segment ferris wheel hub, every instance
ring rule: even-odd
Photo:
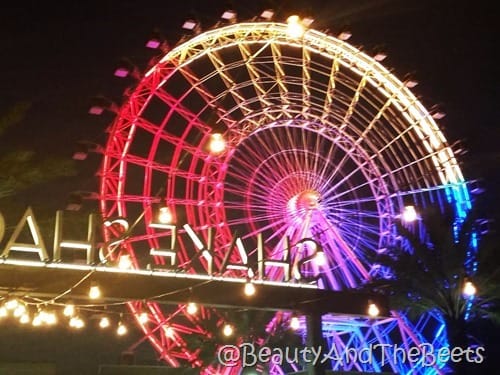
[[[301,212],[308,212],[319,208],[320,202],[320,193],[315,190],[306,190],[292,197],[288,202],[288,207],[292,214],[297,214]]]

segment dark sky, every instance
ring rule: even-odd
[[[0,9],[0,114],[19,101],[29,101],[32,106],[26,118],[0,140],[0,152],[9,148],[32,148],[44,155],[51,154],[70,158],[75,142],[84,139],[103,143],[108,119],[97,119],[87,114],[89,98],[102,93],[120,103],[121,95],[128,82],[113,77],[113,68],[120,58],[127,57],[143,68],[153,53],[143,46],[149,33],[158,27],[171,42],[178,39],[182,22],[188,16],[198,17],[206,27],[214,25],[228,1],[130,1],[91,1],[10,1]],[[353,32],[350,42],[368,51],[378,45],[383,45],[389,56],[384,62],[400,79],[408,72],[414,72],[420,84],[413,90],[427,107],[440,102],[448,115],[440,123],[450,143],[462,139],[470,150],[464,157],[466,176],[485,178],[492,209],[490,216],[499,218],[496,194],[499,188],[498,167],[500,159],[498,149],[499,129],[498,62],[495,56],[498,45],[498,19],[490,1],[371,0],[277,1],[244,0],[231,2],[243,19],[249,18],[268,8],[279,10],[283,18],[295,12],[316,17],[315,28],[335,30],[347,24]],[[63,198],[73,189],[95,189],[97,182],[95,175],[98,159],[93,159],[80,166],[78,178],[64,180],[59,189],[40,191],[38,195],[23,196],[25,205],[36,205],[40,198],[57,209],[64,206]]]
[[[0,112],[20,101],[30,101],[32,107],[26,119],[4,137],[0,147],[31,147],[42,153],[52,153],[69,157],[76,142],[83,139],[102,143],[105,139],[106,120],[98,119],[87,114],[89,99],[94,95],[103,94],[119,102],[124,88],[131,83],[114,77],[113,68],[120,58],[127,57],[143,68],[153,54],[143,45],[153,28],[159,28],[172,43],[178,39],[182,22],[186,17],[195,16],[207,27],[213,25],[226,6],[227,1],[120,1],[50,2],[27,1],[11,2],[0,13],[1,58],[0,63]],[[414,90],[427,107],[440,102],[449,115],[440,122],[450,143],[460,139],[475,153],[465,158],[487,159],[495,152],[498,135],[498,66],[494,56],[497,40],[495,13],[487,1],[432,1],[426,0],[332,1],[232,1],[242,20],[251,17],[268,8],[279,10],[283,18],[296,11],[300,14],[312,14],[316,19],[315,28],[336,30],[347,24],[354,33],[350,42],[368,51],[378,45],[383,45],[390,56],[384,61],[401,79],[407,72],[414,72],[420,83]],[[86,165],[79,180],[82,190],[94,188],[95,180]],[[469,175],[480,176],[476,163],[470,169]],[[497,177],[488,169],[485,177],[491,181]],[[51,196],[46,193],[44,199],[58,199]]]

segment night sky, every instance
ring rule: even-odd
[[[111,117],[97,118],[87,113],[90,98],[101,93],[120,103],[122,91],[132,82],[114,77],[113,71],[120,58],[127,57],[143,69],[154,53],[143,46],[150,33],[157,28],[173,43],[181,36],[181,23],[188,17],[198,18],[207,27],[214,24],[229,2],[244,20],[250,18],[269,7],[279,11],[282,19],[294,12],[315,17],[314,28],[335,30],[347,25],[354,34],[349,42],[368,52],[381,44],[389,56],[382,64],[391,67],[399,78],[412,71],[420,84],[413,90],[427,107],[439,103],[448,115],[438,122],[450,143],[461,140],[469,151],[461,158],[466,178],[484,178],[487,189],[484,199],[489,203],[488,216],[500,220],[499,185],[498,167],[500,160],[499,147],[498,61],[495,56],[498,45],[498,20],[489,1],[356,0],[304,1],[178,1],[123,1],[50,2],[42,1],[9,1],[0,11],[0,114],[19,102],[31,102],[31,107],[25,119],[0,139],[0,152],[14,148],[30,148],[41,154],[70,158],[77,142],[82,139],[104,144],[106,137],[105,129]],[[65,197],[73,190],[96,190],[99,159],[96,155],[78,166],[78,176],[60,180],[57,185],[19,195],[16,202],[19,207],[30,205],[56,210],[65,207]],[[22,358],[23,350],[40,350],[47,344],[17,331],[2,335],[0,330],[0,361]],[[29,347],[17,345],[6,345],[4,340],[27,340]],[[61,335],[60,340],[68,340],[78,347],[78,336]],[[110,362],[120,354],[121,347],[101,360]],[[82,340],[80,349],[84,351],[94,344]],[[95,373],[91,366],[81,374]],[[52,336],[52,342],[60,339]]]

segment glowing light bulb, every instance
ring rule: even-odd
[[[168,224],[172,223],[173,219],[173,217],[172,213],[169,208],[170,207],[162,206],[164,207],[160,207],[158,214],[158,221],[162,224]]]
[[[100,296],[101,298],[101,291],[99,287],[100,286],[95,285],[91,285],[89,292],[89,297],[92,299],[98,299]]]
[[[466,281],[464,284],[463,290],[462,292],[465,297],[470,297],[475,295],[477,291],[476,287],[474,285],[471,281]]]
[[[318,251],[315,256],[314,259],[315,264],[318,266],[323,266],[327,264],[327,259],[325,254],[324,251]]]
[[[69,322],[70,327],[77,329],[80,329],[84,327],[85,325],[84,321],[79,317],[75,316],[71,318]]]
[[[379,309],[375,303],[369,303],[368,309],[367,311],[368,315],[372,317],[376,317],[380,314],[380,310]]]
[[[246,284],[245,282],[244,293],[247,296],[253,296],[256,292],[256,290],[255,285],[251,282],[247,282]]]
[[[172,327],[168,326],[167,325],[164,329],[165,332],[165,336],[169,338],[174,338],[175,336],[175,331]]]
[[[43,322],[41,317],[38,313],[33,319],[32,324],[33,326],[38,327],[36,326],[41,326]]]
[[[20,317],[20,319],[19,320],[21,324],[26,324],[30,322],[30,318],[29,314],[25,313]]]
[[[108,317],[103,317],[100,319],[99,326],[99,327],[104,329],[105,328],[109,327],[110,325],[110,321]]]
[[[140,313],[138,317],[138,321],[142,324],[144,324],[148,322],[149,320],[148,314],[144,312]]]
[[[123,269],[128,269],[132,268],[132,263],[131,258],[129,254],[124,254],[119,257],[118,268]]]
[[[120,336],[127,334],[128,330],[126,326],[124,324],[120,323],[119,324],[117,330],[117,334]]]
[[[223,328],[223,335],[227,337],[231,336],[234,332],[234,330],[233,326],[229,324],[225,324]]]
[[[8,311],[6,307],[4,306],[0,306],[0,318],[6,317],[8,315]]]
[[[287,29],[287,33],[289,37],[293,38],[297,38],[302,37],[305,32],[305,29],[300,19],[297,15],[293,15],[289,17],[288,16],[287,22],[288,26]]]
[[[404,222],[410,223],[416,221],[418,218],[418,216],[414,206],[410,205],[409,206],[405,206],[401,217]]]
[[[20,304],[14,309],[13,313],[14,317],[18,318],[22,316],[26,311],[26,307],[24,305]]]
[[[51,325],[55,325],[57,322],[57,316],[54,312],[50,311],[52,312],[46,312],[46,313],[43,319],[46,324]]]
[[[210,138],[209,148],[211,153],[216,154],[218,154],[224,151],[226,147],[226,143],[222,134],[220,133],[213,133]]]
[[[5,308],[8,310],[13,310],[17,308],[19,304],[19,301],[17,299],[13,298],[14,299],[9,299],[9,300],[5,302]]]
[[[75,306],[73,304],[69,304],[67,305],[66,305],[63,311],[63,315],[67,317],[72,317],[75,313]]]
[[[189,304],[188,302],[186,309],[188,313],[188,314],[193,315],[197,313],[198,309],[198,307],[196,303],[190,302]]]
[[[296,330],[300,328],[300,321],[298,317],[296,316],[292,316],[292,318],[290,320],[290,327],[292,330]]]

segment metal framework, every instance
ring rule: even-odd
[[[257,234],[263,234],[266,255],[279,261],[287,257],[299,259],[311,250],[294,244],[310,236],[322,245],[327,257],[326,265],[309,265],[310,274],[321,274],[319,287],[340,290],[354,288],[367,281],[380,268],[370,261],[372,255],[384,250],[396,237],[394,222],[407,203],[422,207],[431,203],[453,201],[461,218],[470,207],[469,194],[453,152],[430,114],[403,82],[371,57],[345,42],[309,28],[300,36],[290,36],[287,23],[250,22],[230,25],[204,32],[175,47],[144,75],[121,108],[110,130],[100,177],[100,205],[103,216],[145,217],[119,251],[133,256],[135,266],[141,269],[150,249],[166,248],[166,232],[152,227],[156,205],[166,202],[178,223],[188,223],[208,242],[208,228],[213,228],[214,267],[220,267],[235,232],[241,235],[251,256],[257,245]],[[413,323],[395,311],[390,319],[375,322],[331,315],[324,323],[325,336],[340,348],[363,347],[371,343],[398,344],[407,348],[430,342],[437,348],[446,345],[441,320],[432,313]],[[172,311],[149,302],[150,323],[141,325],[144,333],[166,362],[175,367],[187,361],[194,366],[202,365],[184,337],[195,334],[210,334],[203,327],[204,312],[195,318],[187,314],[183,305]],[[371,363],[332,364],[335,369],[391,370],[398,373],[438,373],[445,364],[404,363],[388,355]],[[197,272],[190,260],[194,253],[189,240],[181,233],[178,246],[178,259],[185,272]],[[208,151],[210,136],[214,131],[222,133],[226,141],[226,150],[216,156]],[[284,279],[283,268],[277,265],[266,269],[267,277]],[[236,251],[230,261],[242,262]],[[271,373],[281,373],[279,366],[273,366]],[[164,263],[164,257],[155,257],[157,263]],[[105,228],[107,239],[114,234]],[[139,308],[131,303],[132,312]]]

